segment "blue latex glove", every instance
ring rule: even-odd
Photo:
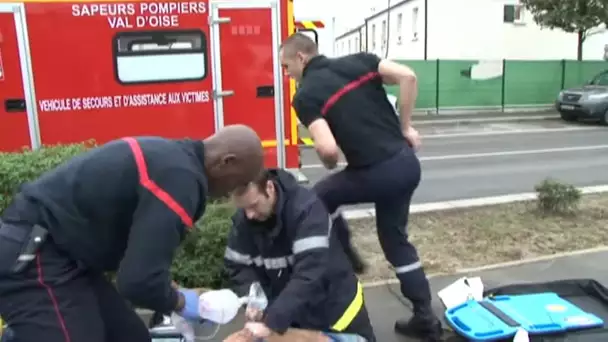
[[[179,312],[176,313],[187,320],[195,321],[199,322],[203,320],[199,312],[199,295],[197,291],[190,289],[181,288],[177,291],[182,294],[184,298],[185,303],[183,309]]]

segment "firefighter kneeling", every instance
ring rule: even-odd
[[[248,341],[255,338],[261,338],[269,341],[284,340],[295,341],[295,333],[290,335],[291,328],[328,332],[356,334],[371,342],[376,340],[364,302],[362,288],[331,227],[332,221],[323,204],[312,191],[300,185],[289,173],[279,170],[268,170],[260,180],[233,194],[232,199],[239,210],[235,213],[225,256],[225,263],[236,293],[240,296],[246,295],[252,282],[260,282],[270,302],[259,322],[249,322],[243,331],[230,336],[227,341]]]

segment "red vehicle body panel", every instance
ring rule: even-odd
[[[12,150],[17,150],[30,144],[30,137],[28,129],[28,119],[25,111],[20,109],[18,101],[24,98],[21,67],[14,19],[12,13],[0,13],[0,98],[2,101],[0,109],[0,145],[3,149]]]
[[[204,139],[215,132],[217,119],[215,114],[213,72],[208,1],[184,1],[58,2],[25,2],[25,9],[40,138],[43,144],[73,143],[94,139],[98,144],[125,136],[152,135],[174,138],[186,137]],[[271,8],[220,9],[220,16],[232,18],[229,23],[219,24],[222,88],[233,90],[235,95],[223,97],[223,125],[239,123],[249,125],[259,133],[267,152],[267,167],[277,166],[275,104],[272,87],[274,78]],[[296,123],[290,104],[294,84],[281,74],[283,85],[284,136],[286,143],[286,168],[299,168],[299,155]],[[0,150],[7,151],[29,143],[26,114],[10,114],[0,111],[0,123],[3,133],[0,142]],[[16,33],[10,30],[11,22],[3,17],[13,15],[0,13],[0,34],[6,38],[0,43],[0,55],[7,71],[20,73],[17,45],[7,47],[8,37]],[[281,0],[280,25],[283,39],[294,30],[291,0]],[[23,98],[23,87],[12,77],[9,83],[0,79],[0,92],[16,98]],[[14,132],[5,137],[5,127],[15,127]]]
[[[222,67],[222,84],[224,88],[234,91],[235,95],[224,98],[224,125],[242,123],[255,129],[263,141],[271,141],[276,139],[276,126],[273,115],[267,113],[274,113],[274,92],[270,92],[268,87],[272,88],[274,80],[273,63],[271,13],[270,9],[219,9],[219,17],[229,17],[232,25],[220,25],[220,36],[223,44],[220,51]],[[267,158],[276,160],[276,153],[273,146],[268,148]]]

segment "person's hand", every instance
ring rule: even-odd
[[[232,334],[222,341],[225,342],[254,342],[255,338],[251,332],[246,329],[243,329],[239,331]]]
[[[202,318],[199,312],[199,293],[197,290],[181,288],[177,290],[179,294],[180,293],[184,300],[184,305],[182,309],[177,314],[184,318],[188,320],[195,321],[200,321]]]
[[[403,130],[402,132],[407,141],[410,146],[411,147],[416,151],[420,148],[422,141],[421,143],[421,138],[418,131],[412,127],[410,125],[409,127]]]
[[[192,289],[198,292],[199,297],[202,293],[210,291],[210,289],[206,288],[199,288],[195,289]],[[171,282],[171,286],[174,290],[179,291],[180,287],[181,288],[179,284],[173,280]]]
[[[258,321],[262,319],[263,315],[263,311],[259,310],[254,308],[248,307],[245,312],[245,316],[247,321]]]
[[[245,330],[247,330],[251,332],[256,338],[262,339],[267,338],[273,335],[273,331],[268,328],[264,323],[258,322],[247,322],[245,325]]]

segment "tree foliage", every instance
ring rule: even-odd
[[[591,35],[604,31],[596,29],[602,25],[608,26],[608,0],[520,0],[520,2],[533,16],[534,21],[542,27],[554,29],[560,29],[566,32],[578,34],[578,59],[582,60],[582,50],[585,39]]]
[[[536,23],[543,27],[562,29],[567,32],[576,33],[583,32],[583,36],[600,25],[608,23],[608,1],[604,0],[520,0],[521,4],[525,6],[527,10],[531,12]]]

